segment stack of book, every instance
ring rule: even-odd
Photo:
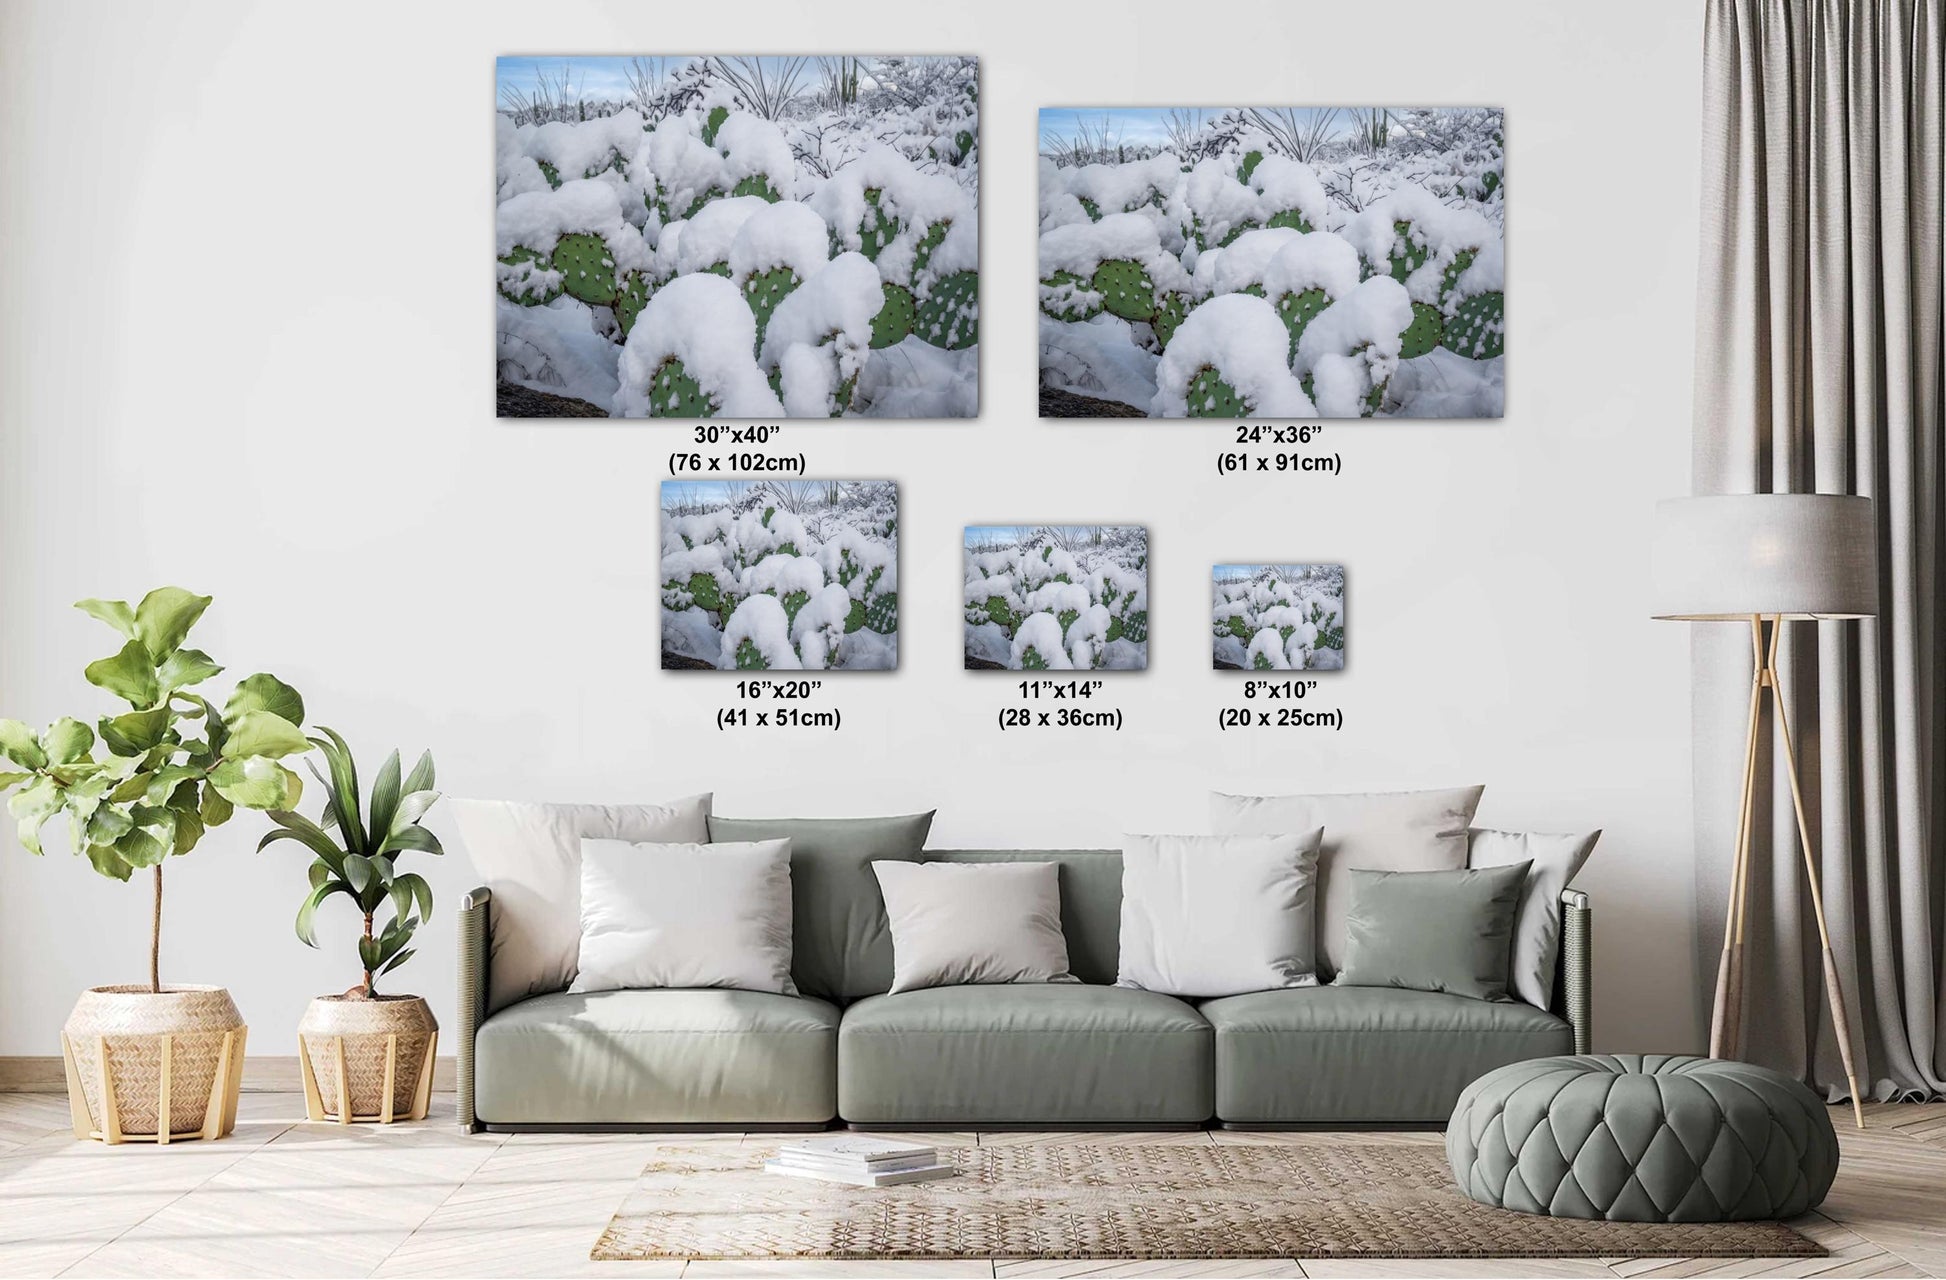
[[[783,1147],[775,1158],[765,1161],[765,1172],[789,1176],[810,1178],[866,1187],[881,1187],[934,1180],[954,1175],[955,1167],[949,1162],[941,1162],[937,1148],[911,1142],[856,1135],[840,1135],[814,1138]]]

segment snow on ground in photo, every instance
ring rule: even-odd
[[[888,670],[897,667],[898,617],[898,494],[891,481],[672,481],[663,481],[661,495],[662,666],[673,669],[708,667],[727,670]]]
[[[1042,388],[1132,407],[1152,417],[1358,418],[1495,418],[1505,409],[1503,113],[1492,108],[1204,109],[1043,110],[1040,178],[1040,363]]]
[[[496,121],[497,380],[577,402],[556,410],[628,417],[763,419],[852,416],[913,419],[978,415],[978,60],[962,57],[768,57],[500,59]],[[542,397],[512,397],[522,413],[537,412]]]
[[[1212,578],[1212,665],[1219,670],[1339,670],[1345,665],[1344,568],[1339,565],[1295,564],[1227,564],[1214,566]]]
[[[964,545],[965,658],[968,669],[1141,670],[1148,666],[1147,531],[1139,526],[1043,525],[1039,526],[971,526],[966,531]]]

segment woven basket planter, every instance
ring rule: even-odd
[[[418,996],[381,996],[369,998],[326,996],[313,999],[299,1025],[300,1055],[308,1114],[312,1120],[334,1120],[342,1124],[423,1119],[429,1107],[438,1025],[427,1003]]]
[[[161,1144],[188,1139],[218,1139],[231,1133],[235,1125],[247,1029],[227,990],[204,986],[169,986],[159,992],[135,985],[93,988],[83,993],[62,1030],[62,1044],[75,1137],[114,1143],[141,1141]]]

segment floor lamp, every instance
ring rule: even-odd
[[[1824,911],[1818,864],[1804,803],[1785,692],[1777,666],[1779,639],[1786,621],[1863,618],[1877,613],[1876,535],[1870,498],[1808,494],[1755,494],[1672,499],[1657,505],[1654,536],[1655,617],[1672,620],[1743,623],[1750,629],[1753,662],[1739,815],[1724,939],[1712,1012],[1710,1056],[1735,1057],[1741,1049],[1744,936],[1753,841],[1755,780],[1765,691],[1770,691],[1822,952],[1823,979],[1857,1124],[1864,1125],[1847,1012]]]

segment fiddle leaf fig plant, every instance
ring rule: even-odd
[[[282,762],[312,749],[302,732],[303,704],[298,692],[266,672],[243,678],[220,706],[197,688],[224,670],[206,653],[186,646],[189,633],[212,601],[176,586],[149,591],[134,607],[123,601],[84,599],[75,607],[110,626],[125,639],[118,652],[87,664],[85,678],[130,706],[128,711],[99,717],[93,725],[65,716],[38,733],[21,721],[0,719],[0,782],[22,846],[39,856],[44,825],[65,812],[71,846],[101,874],[125,882],[139,869],[152,870],[154,891],[149,988],[160,992],[159,955],[163,863],[192,850],[209,829],[227,822],[237,808],[272,810],[294,807],[302,793],[302,780]]]
[[[320,737],[309,739],[327,761],[329,777],[309,765],[326,791],[322,820],[315,822],[293,811],[281,810],[269,814],[278,827],[259,842],[259,852],[279,841],[296,841],[315,855],[309,869],[310,889],[296,916],[296,934],[307,945],[316,948],[315,916],[322,903],[339,894],[351,898],[363,916],[363,932],[357,946],[364,979],[345,994],[356,997],[376,996],[376,979],[400,966],[413,955],[412,934],[431,914],[434,901],[429,883],[417,873],[397,870],[397,856],[410,850],[439,856],[444,852],[437,837],[419,823],[441,796],[435,789],[435,764],[428,750],[402,779],[400,752],[392,750],[373,783],[368,804],[362,804],[355,761],[345,740],[334,730],[320,726]]]

